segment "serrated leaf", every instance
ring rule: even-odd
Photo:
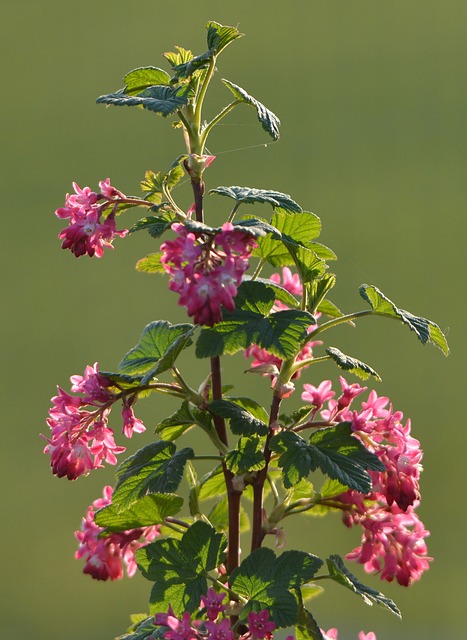
[[[256,401],[251,398],[244,396],[229,396],[224,399],[234,402],[237,405],[251,414],[257,419],[267,424],[269,420],[269,415],[265,408],[263,407]]]
[[[390,599],[380,592],[372,588],[365,585],[345,567],[343,560],[339,555],[331,555],[326,561],[331,579],[354,592],[362,598],[365,603],[371,606],[375,604],[385,608],[401,619],[401,614],[396,604]]]
[[[240,438],[235,449],[228,452],[225,458],[225,463],[228,469],[237,474],[241,474],[262,469],[265,465],[262,440],[256,436],[249,436]]]
[[[378,381],[381,381],[381,378],[377,372],[368,365],[359,360],[344,354],[338,349],[334,347],[326,347],[326,353],[331,356],[332,360],[343,370],[348,371],[356,375],[362,379],[365,380],[372,376]]]
[[[295,411],[291,415],[281,414],[279,417],[280,423],[285,426],[290,427],[297,424],[303,420],[306,416],[310,414],[313,409],[313,407],[309,405],[306,405],[301,407]]]
[[[257,203],[269,203],[274,209],[279,208],[285,211],[297,213],[302,212],[302,208],[289,195],[273,190],[265,190],[247,187],[235,186],[228,187],[220,186],[210,190],[209,193],[213,193],[234,199],[238,203],[254,204]]]
[[[384,471],[384,467],[377,456],[368,451],[352,434],[350,423],[343,422],[333,427],[320,429],[313,433],[308,443],[299,435],[290,431],[279,433],[271,439],[270,446],[272,450],[280,454],[278,464],[283,470],[283,480],[285,488],[290,488],[318,468],[324,473],[330,477],[338,480],[349,487],[363,493],[368,493],[372,486],[371,479],[366,469]]]
[[[264,129],[276,142],[280,136],[279,130],[280,120],[274,113],[268,109],[260,102],[247,93],[244,89],[226,79],[222,79],[222,82],[229,88],[236,98],[236,99],[249,105],[256,109],[258,119]]]
[[[216,532],[214,528],[201,520],[193,524],[179,540],[172,539],[158,540],[139,549],[136,553],[137,562],[145,577],[155,583],[152,590],[150,600],[150,613],[156,613],[167,610],[171,604],[175,616],[180,616],[186,611],[193,612],[199,608],[201,595],[205,595],[208,587],[206,576],[220,564],[223,559],[226,541],[224,536]]]
[[[165,628],[160,626],[155,627],[154,620],[154,616],[146,617],[145,613],[144,620],[135,622],[127,633],[117,637],[115,640],[157,640],[162,639],[165,632]]]
[[[318,624],[309,611],[302,606],[300,606],[297,624],[295,628],[296,632],[296,640],[324,640],[324,637]]]
[[[225,311],[223,320],[212,328],[202,328],[196,347],[196,355],[201,358],[218,356],[224,354],[233,354],[255,344],[282,359],[293,357],[299,352],[306,337],[308,327],[314,323],[314,318],[307,312],[299,310],[288,310],[270,313],[275,297],[273,290],[255,281],[243,282],[235,299],[236,308],[233,312]]]
[[[188,62],[182,63],[173,67],[175,73],[173,81],[182,80],[186,80],[195,74],[199,76],[196,72],[206,69],[215,55],[215,51],[210,50],[206,52],[190,59]]]
[[[321,243],[313,242],[308,245],[308,248],[314,252],[318,257],[325,261],[332,260],[337,260],[337,256],[333,250],[326,246]]]
[[[327,294],[335,285],[336,281],[336,276],[330,273],[324,275],[320,278],[313,281],[307,285],[308,310],[312,313],[316,312],[320,304],[324,301]]]
[[[209,50],[214,50],[217,56],[226,46],[236,39],[245,35],[241,33],[234,27],[224,26],[214,21],[209,21],[206,26],[207,30],[207,45]]]
[[[178,51],[174,52],[167,52],[163,54],[163,57],[168,60],[168,61],[173,68],[181,64],[189,62],[193,57],[193,53],[189,50],[184,49],[183,47],[177,46],[174,48]]]
[[[400,309],[378,289],[372,285],[363,284],[358,290],[363,299],[369,303],[375,314],[396,318],[400,320],[412,330],[423,344],[430,342],[440,348],[446,356],[450,353],[447,341],[444,335],[437,324],[425,318],[416,316],[407,311]]]
[[[166,272],[161,263],[160,260],[162,256],[162,252],[158,252],[156,253],[152,253],[141,259],[136,263],[135,268],[138,271],[144,273],[152,273],[165,274]]]
[[[298,300],[286,289],[280,285],[271,280],[264,278],[257,277],[254,281],[262,284],[273,289],[275,294],[275,298],[288,306],[293,308],[297,308],[300,304]],[[244,276],[242,281],[246,282],[251,280],[251,276]]]
[[[167,212],[160,216],[148,216],[141,219],[137,222],[129,229],[129,233],[133,233],[142,230],[146,231],[154,238],[160,237],[163,233],[171,227],[172,223],[176,220],[176,216],[171,212]]]
[[[254,551],[231,573],[230,587],[248,600],[239,617],[240,621],[245,621],[250,611],[268,610],[272,619],[278,627],[284,627],[296,624],[298,616],[298,607],[296,597],[290,593],[290,589],[297,589],[303,584],[311,580],[323,562],[317,557],[301,551],[286,551],[277,558],[272,550],[267,548],[259,548]]]
[[[205,474],[199,481],[198,499],[202,501],[225,494],[226,489],[225,486],[225,481],[223,471],[221,466],[219,466]]]
[[[134,376],[112,372],[100,371],[101,375],[109,379],[114,387],[119,390],[125,390],[134,388],[137,389],[141,384],[142,376]]]
[[[155,432],[160,435],[162,440],[171,441],[175,440],[193,426],[198,425],[208,432],[211,430],[212,426],[210,415],[206,412],[200,410],[185,400],[177,411],[165,419],[156,427]]]
[[[133,503],[128,508],[122,509],[113,504],[111,504],[96,512],[94,520],[98,526],[106,528],[108,532],[119,532],[137,528],[150,526],[162,523],[166,517],[176,515],[180,510],[183,504],[183,498],[173,494],[151,494],[137,500]]]
[[[174,443],[160,440],[144,447],[121,464],[116,472],[117,482],[112,498],[112,503],[116,508],[123,509],[129,507],[140,498],[147,494],[158,493],[172,493],[176,491],[182,479],[185,465],[187,460],[193,458],[194,452],[190,447],[177,451]]]
[[[119,370],[123,373],[133,374],[137,373],[145,375],[142,380],[142,385],[146,384],[156,375],[171,368],[181,351],[192,344],[191,336],[196,328],[190,324],[171,325],[168,321],[156,321],[147,325],[141,335],[138,345],[128,352],[119,365]]]
[[[147,88],[137,95],[127,95],[124,89],[114,93],[100,96],[96,101],[98,103],[117,106],[141,106],[146,109],[166,117],[174,113],[187,104],[191,96],[191,90],[190,86],[175,87],[163,85],[158,85]]]
[[[320,490],[319,495],[322,500],[333,498],[347,491],[349,488],[338,481],[330,478],[327,478]]]
[[[170,85],[170,77],[167,72],[159,68],[151,66],[134,69],[125,75],[124,78],[125,87],[124,91],[126,95],[137,95],[150,86],[159,85]]]
[[[253,434],[264,435],[268,434],[268,426],[263,421],[259,420],[246,410],[234,403],[226,400],[215,400],[208,405],[208,410],[214,414],[229,419],[231,431],[236,435],[249,435]]]

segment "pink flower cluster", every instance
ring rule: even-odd
[[[266,350],[256,345],[251,345],[245,352],[245,357],[253,357],[252,365],[249,371],[271,376],[273,388],[274,387],[282,362],[280,358],[271,354]],[[303,288],[298,274],[294,274],[288,267],[282,267],[282,274],[276,273],[271,275],[270,280],[283,287],[290,293],[298,296],[302,295]],[[313,347],[321,345],[322,341],[309,341],[297,356],[296,361],[301,362],[309,359],[313,357]],[[287,305],[278,300],[276,300],[272,311],[279,311],[288,309]],[[290,396],[294,389],[293,382],[289,387],[282,395],[282,397]],[[291,379],[296,379],[301,375],[302,368],[293,375]],[[310,325],[309,331],[315,330],[316,325]],[[314,315],[319,317],[320,313]]]
[[[228,616],[219,618],[220,613],[226,612],[228,606],[221,604],[226,597],[225,593],[218,593],[211,587],[205,596],[201,597],[200,608],[204,608],[206,620],[202,619],[192,620],[190,613],[186,612],[179,620],[170,608],[167,614],[157,614],[154,621],[154,625],[168,628],[162,635],[168,640],[235,640],[237,636],[239,640],[270,640],[273,636],[273,632],[276,627],[275,623],[269,619],[269,613],[266,609],[256,613],[251,611],[248,615],[247,629],[242,635],[238,636],[232,627],[231,621]],[[291,639],[290,635],[287,640]]]
[[[77,184],[73,183],[75,194],[66,194],[65,206],[56,210],[56,215],[61,219],[69,219],[69,226],[60,232],[58,237],[63,240],[62,248],[71,250],[76,257],[84,255],[102,257],[105,246],[113,249],[112,242],[115,236],[124,237],[129,231],[125,229],[120,231],[116,230],[115,215],[118,204],[126,201],[126,196],[115,188],[110,185],[110,178],[99,182],[100,193],[96,193],[88,187],[80,188]],[[102,218],[104,213],[110,207],[112,210]]]
[[[105,537],[99,537],[103,529],[96,524],[94,518],[96,511],[110,505],[113,491],[112,487],[106,486],[103,492],[103,498],[94,501],[87,511],[86,517],[82,519],[81,529],[74,533],[79,543],[79,547],[74,557],[78,559],[85,558],[85,564],[83,572],[98,580],[114,580],[121,579],[124,574],[124,564],[128,577],[133,576],[137,568],[135,557],[136,550],[155,539],[159,534],[159,526],[154,526],[134,529],[117,533],[112,533]]]
[[[175,240],[164,242],[161,246],[162,253],[161,263],[170,277],[169,288],[179,294],[179,305],[187,307],[188,316],[193,316],[195,324],[211,326],[222,320],[221,306],[233,312],[235,306],[234,299],[243,276],[249,265],[248,259],[256,243],[250,235],[235,228],[231,223],[226,222],[218,234],[190,233],[183,224],[173,223],[172,228],[178,236]]]
[[[71,395],[58,386],[58,395],[52,398],[53,405],[50,409],[47,423],[51,430],[51,438],[44,437],[48,443],[43,452],[51,456],[51,467],[55,475],[73,480],[95,468],[101,467],[103,461],[113,465],[117,463],[116,455],[125,451],[125,447],[116,445],[113,431],[108,425],[108,418],[113,404],[120,399],[121,395],[110,390],[113,385],[108,378],[99,373],[98,363],[93,366],[87,366],[83,376],[75,375],[70,378],[72,384],[71,391],[79,395]],[[130,438],[134,432],[140,433],[146,430],[143,423],[135,418],[131,403],[123,397],[123,434]]]
[[[352,489],[332,499],[333,504],[340,503],[344,513],[343,519],[347,526],[360,525],[363,529],[362,545],[346,556],[362,564],[367,572],[379,572],[382,578],[390,582],[395,578],[399,584],[407,586],[419,578],[423,572],[429,568],[429,560],[425,539],[429,534],[415,512],[420,502],[419,480],[423,453],[419,441],[412,437],[410,420],[403,424],[403,414],[399,411],[394,411],[387,397],[378,397],[375,391],[371,391],[359,411],[350,409],[353,399],[367,390],[358,384],[349,384],[341,377],[342,394],[336,400],[331,381],[324,381],[317,387],[306,383],[301,398],[315,406],[308,421],[312,421],[319,409],[322,419],[330,424],[343,421],[351,422],[353,432],[369,450],[377,455],[386,467],[384,472],[370,471],[373,483],[372,492],[366,496]],[[327,401],[327,408],[322,408]]]

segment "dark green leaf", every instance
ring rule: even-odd
[[[353,373],[362,379],[365,380],[372,376],[378,381],[381,381],[381,378],[377,372],[368,365],[356,359],[342,353],[339,349],[332,347],[326,348],[326,353],[331,356],[331,357],[338,366],[340,368],[351,373]]]
[[[99,103],[118,106],[141,106],[146,109],[154,112],[165,117],[175,112],[188,103],[191,92],[191,87],[185,86],[176,88],[169,86],[160,85],[149,87],[137,95],[126,95],[124,89],[112,94],[101,95],[96,102]]]
[[[253,435],[251,434],[266,435],[268,432],[268,426],[262,421],[257,419],[250,413],[233,402],[225,400],[215,400],[208,405],[209,411],[219,416],[230,419],[230,427],[233,433],[237,435]]]
[[[172,493],[176,491],[181,481],[186,461],[194,456],[193,450],[189,447],[176,452],[176,446],[171,442],[159,441],[145,446],[121,464],[117,471],[117,483],[112,499],[112,504],[121,509],[129,507],[140,498],[150,493]]]
[[[125,87],[124,91],[126,95],[138,95],[145,89],[151,86],[158,85],[170,85],[170,77],[167,72],[159,68],[151,66],[134,69],[124,76]]]
[[[167,212],[160,216],[149,216],[141,219],[130,228],[129,232],[132,233],[142,230],[146,230],[154,238],[160,237],[166,230],[170,228],[172,223],[176,220],[176,216],[171,212]]]
[[[274,290],[275,296],[276,299],[290,307],[295,308],[299,307],[299,303],[295,297],[286,289],[280,285],[271,280],[257,277],[254,281],[262,284]],[[242,281],[246,282],[251,280],[251,276],[244,276]]]
[[[301,212],[302,208],[288,195],[274,190],[263,190],[254,188],[235,186],[227,187],[222,186],[212,189],[208,192],[229,197],[233,199],[238,203],[254,204],[257,203],[270,203],[274,209],[280,208],[286,211],[297,213]]]
[[[236,39],[245,35],[241,33],[234,27],[224,26],[214,21],[209,21],[206,26],[207,30],[207,43],[208,49],[216,51],[215,52],[217,56],[225,47]]]
[[[446,338],[437,324],[425,318],[416,316],[402,309],[397,308],[395,304],[373,285],[362,284],[359,290],[360,294],[371,306],[375,314],[385,315],[383,316],[398,318],[412,330],[423,344],[430,342],[440,348],[445,355],[449,355],[449,349]]]
[[[368,451],[352,434],[350,423],[343,422],[333,427],[320,429],[313,433],[308,444],[300,435],[290,431],[280,433],[273,437],[270,444],[271,449],[281,454],[278,463],[283,469],[283,481],[286,488],[292,487],[303,478],[307,477],[310,472],[320,468],[323,473],[353,489],[363,493],[368,493],[372,488],[371,478],[365,469],[380,470],[385,468],[377,456]]]
[[[199,608],[201,595],[205,595],[208,587],[206,576],[222,562],[226,543],[225,537],[221,534],[217,533],[213,527],[202,521],[198,521],[193,524],[179,540],[172,539],[158,540],[139,549],[136,553],[137,562],[145,577],[155,583],[151,593],[150,602],[150,613],[156,613],[167,610],[170,604],[176,616],[180,616],[186,611],[193,612]]]
[[[276,141],[279,139],[279,132],[280,120],[273,112],[268,109],[260,102],[247,93],[246,91],[237,85],[223,78],[222,81],[233,93],[236,99],[254,107],[256,110],[258,118],[264,130]]]
[[[150,526],[162,523],[166,517],[175,515],[179,512],[183,504],[183,498],[173,494],[151,494],[139,499],[126,509],[119,509],[116,505],[112,504],[99,510],[95,515],[95,521],[98,526],[106,528],[108,532],[117,532],[144,527]]]
[[[181,407],[173,414],[165,419],[156,427],[155,432],[159,434],[162,440],[171,441],[175,440],[193,426],[198,424],[204,430],[208,432],[212,429],[212,424],[210,414],[200,410],[187,401],[184,401]]]
[[[137,346],[129,351],[119,365],[119,370],[123,373],[132,374],[136,373],[145,374],[141,384],[147,384],[152,377],[171,368],[181,351],[192,344],[191,337],[195,328],[192,324],[184,324],[172,325],[166,321],[157,321],[149,324],[144,329]]]
[[[238,441],[236,449],[229,451],[225,459],[225,463],[228,469],[237,474],[241,474],[262,469],[265,465],[262,440],[256,436],[251,436],[247,437],[243,437]]]
[[[188,79],[197,72],[207,68],[215,55],[215,51],[210,50],[202,54],[192,58],[187,62],[175,66],[174,69],[175,74],[173,81]]]
[[[326,561],[331,578],[336,582],[358,594],[362,598],[366,604],[371,605],[376,604],[388,610],[401,619],[401,614],[395,603],[378,591],[361,583],[345,566],[340,555],[331,555]]]
[[[258,402],[248,397],[242,396],[229,396],[224,398],[233,402],[240,407],[244,409],[250,413],[256,418],[264,423],[268,423],[269,419],[269,415],[265,408],[261,406]]]
[[[250,611],[259,611],[265,609],[269,611],[272,619],[280,628],[296,624],[298,616],[298,607],[296,597],[290,593],[290,589],[297,589],[302,585],[312,579],[316,572],[322,566],[322,561],[317,557],[307,553],[298,551],[286,551],[277,558],[272,550],[267,548],[259,548],[251,553],[231,575],[231,589],[249,600],[240,614],[240,620],[245,621]]]
[[[124,389],[124,390],[133,388],[137,389],[141,384],[142,376],[134,376],[111,372],[100,371],[101,375],[109,379],[114,387],[120,390]]]
[[[297,424],[303,420],[306,416],[310,414],[312,410],[312,406],[306,405],[301,407],[295,411],[291,415],[281,414],[279,417],[280,423],[285,426],[290,427]]]

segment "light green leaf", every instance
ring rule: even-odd
[[[124,91],[126,95],[137,95],[150,86],[159,85],[170,85],[170,77],[167,72],[159,68],[151,66],[134,69],[124,76],[125,87]]]
[[[150,526],[162,523],[166,517],[175,515],[179,512],[183,504],[183,498],[173,494],[151,494],[137,500],[127,508],[121,509],[113,503],[96,512],[94,520],[98,526],[106,528],[108,532],[117,532],[144,527]]]
[[[241,101],[255,108],[257,113],[258,118],[264,130],[272,137],[274,141],[278,140],[280,135],[279,132],[280,120],[273,112],[268,109],[260,102],[247,93],[244,89],[226,79],[222,79],[222,81],[231,91],[234,95],[236,99]]]
[[[206,26],[207,30],[207,45],[209,50],[214,50],[216,55],[219,55],[223,49],[236,39],[245,35],[241,33],[234,27],[224,26],[214,21],[209,21]]]
[[[440,348],[446,356],[450,353],[446,338],[437,324],[425,318],[416,316],[407,311],[400,309],[378,289],[372,285],[363,284],[359,289],[360,294],[371,306],[375,314],[382,315],[399,319],[412,330],[423,344],[430,342]]]
[[[258,436],[252,436],[240,438],[235,449],[228,452],[225,458],[225,463],[228,469],[237,474],[242,474],[251,471],[257,471],[265,467],[265,462],[263,448],[263,442]]]
[[[133,233],[142,230],[146,230],[154,238],[160,237],[164,232],[170,228],[172,223],[177,219],[173,212],[167,212],[159,216],[148,216],[141,219],[129,229],[129,233]]]
[[[298,620],[295,628],[296,632],[296,640],[324,640],[324,637],[318,624],[309,611],[302,606],[300,606]]]
[[[162,256],[162,252],[158,252],[156,253],[152,253],[141,259],[137,262],[135,267],[137,271],[144,273],[151,273],[164,274],[166,273],[160,261]]]
[[[154,621],[154,616],[147,617],[144,613],[144,619],[140,621],[136,621],[128,631],[128,632],[114,639],[117,640],[158,640],[163,638],[165,632],[165,628],[161,626],[155,626]]]
[[[208,518],[213,527],[218,531],[227,534],[228,532],[229,522],[228,499],[225,495],[220,501],[216,502],[209,513]],[[250,525],[248,516],[243,507],[240,507],[240,531],[245,532],[249,530]]]
[[[213,428],[211,418],[208,412],[202,411],[187,401],[185,400],[177,411],[165,419],[156,427],[155,432],[160,435],[161,439],[167,441],[173,441],[192,427],[196,425],[200,426],[203,430],[209,433]]]

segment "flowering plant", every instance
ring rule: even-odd
[[[283,192],[239,186],[211,188],[221,210],[227,198],[233,202],[221,226],[209,226],[204,213],[204,173],[214,159],[205,146],[212,129],[238,105],[252,106],[264,130],[277,141],[280,122],[276,115],[239,86],[223,78],[234,99],[208,122],[202,118],[206,94],[222,51],[242,35],[236,28],[207,23],[207,52],[196,56],[181,47],[164,55],[173,72],[153,67],[137,68],[124,77],[124,89],[98,98],[98,103],[141,107],[164,117],[176,116],[175,127],[182,130],[187,150],[165,171],[148,171],[142,183],[142,197],[128,196],[103,179],[97,191],[76,185],[56,215],[69,223],[58,236],[76,256],[102,257],[113,241],[145,230],[155,239],[167,235],[157,251],[138,261],[138,271],[168,275],[169,286],[194,322],[175,324],[160,319],[145,326],[138,343],[123,358],[116,372],[100,371],[97,363],[71,378],[71,393],[59,388],[49,412],[46,450],[54,474],[73,480],[107,464],[115,465],[126,447],[116,443],[108,417],[114,405],[121,406],[123,436],[129,438],[147,429],[134,412],[136,402],[159,393],[180,399],[180,407],[171,415],[157,421],[156,439],[119,464],[115,487],[105,486],[103,496],[92,503],[76,536],[79,546],[75,557],[85,559],[84,572],[99,580],[118,579],[139,569],[152,584],[148,615],[134,617],[125,640],[223,640],[272,638],[276,629],[293,627],[298,640],[337,638],[337,629],[324,632],[312,616],[310,603],[328,579],[357,594],[366,604],[376,604],[400,616],[397,606],[379,591],[362,583],[335,553],[324,560],[306,550],[285,550],[284,522],[290,515],[341,512],[345,526],[362,528],[362,544],[346,556],[386,580],[409,586],[429,567],[425,528],[417,514],[422,454],[419,441],[411,435],[411,423],[383,396],[341,376],[338,385],[309,376],[320,362],[331,361],[344,373],[381,380],[374,368],[322,341],[325,332],[344,323],[354,323],[364,316],[387,317],[407,326],[423,344],[430,342],[448,354],[446,339],[436,323],[399,308],[375,286],[364,284],[358,290],[367,308],[345,315],[328,297],[336,282],[327,265],[337,256],[318,240],[322,222]],[[241,352],[251,360],[246,373],[258,373],[272,390],[269,411],[252,398],[237,395],[222,379],[221,357]],[[203,369],[202,382],[193,388],[180,364],[182,353],[193,347]],[[211,449],[206,454],[174,444],[190,430],[203,431]],[[187,173],[195,202],[187,208],[177,204],[172,191]],[[119,215],[139,206],[148,213],[128,229],[116,230]],[[303,373],[302,407],[288,413],[282,410]],[[252,208],[261,204],[273,207],[271,219],[253,215]],[[199,478],[197,471],[197,460],[214,460],[213,468]],[[240,537],[250,538],[250,553],[241,554]],[[188,505],[177,492],[183,481],[188,487]],[[375,634],[360,632],[359,640],[375,640]],[[244,506],[250,502],[251,523]]]

